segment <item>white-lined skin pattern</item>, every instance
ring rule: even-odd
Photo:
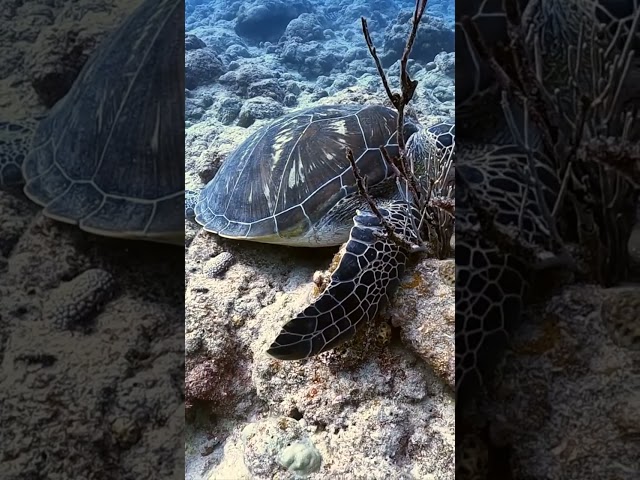
[[[379,219],[369,211],[363,211],[352,220],[354,224],[337,269],[332,273],[330,282],[325,290],[316,300],[293,319],[283,326],[282,330],[267,352],[271,356],[283,360],[298,360],[310,357],[339,346],[354,336],[359,325],[374,318],[391,293],[397,286],[404,271],[409,252],[388,237]],[[417,235],[417,227],[420,217],[419,213],[409,202],[395,201],[382,204],[379,208],[383,217],[392,227],[396,235],[413,244],[422,242]]]

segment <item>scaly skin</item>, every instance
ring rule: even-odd
[[[373,213],[365,211],[355,216],[349,239],[343,248],[343,255],[325,291],[310,305],[285,325],[267,353],[275,358],[283,360],[300,360],[337,347],[353,337],[357,328],[365,321],[372,320],[397,286],[404,271],[407,258],[409,252],[389,238],[380,221]],[[406,202],[396,201],[380,206],[380,212],[399,237],[412,244],[419,244],[420,240],[416,235],[419,216],[418,211]]]

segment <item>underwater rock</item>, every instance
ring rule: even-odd
[[[357,84],[357,78],[350,74],[344,73],[340,73],[335,75],[333,81],[328,90],[329,94],[334,94],[339,91],[343,89],[351,87]]]
[[[239,114],[238,125],[242,127],[248,127],[254,123],[258,119],[263,119],[276,118],[280,116],[284,113],[283,106],[271,98],[267,97],[256,97],[248,100],[244,103]]]
[[[451,89],[444,86],[440,86],[435,87],[432,92],[432,96],[439,100],[439,101],[443,103],[450,102],[455,102],[455,92]]]
[[[282,1],[284,0],[261,0],[252,4],[242,4],[236,20],[235,31],[239,36],[243,37],[255,42],[266,41],[277,41],[284,32],[290,21],[296,18],[303,13],[311,11],[311,5],[308,1],[304,0]]]
[[[2,234],[0,237],[0,259],[7,258],[29,223],[33,209],[33,205],[21,198],[6,192],[0,191],[0,218],[2,218]],[[17,212],[12,219],[9,215],[10,212]],[[0,268],[0,276],[4,273],[3,268]],[[0,265],[4,267],[4,261]]]
[[[289,23],[283,35],[283,38],[292,38],[296,37],[305,42],[313,40],[322,40],[325,38],[324,29],[316,15],[308,13],[304,13]]]
[[[51,292],[50,296],[43,308],[43,319],[58,329],[73,329],[80,326],[86,327],[89,322],[103,307],[106,302],[113,296],[116,286],[116,282],[110,273],[101,269],[93,268],[87,270],[68,282],[64,282]]]
[[[434,62],[437,67],[441,72],[450,76],[453,76],[455,72],[455,53],[451,52],[441,52],[434,57]]]
[[[324,98],[329,97],[329,92],[328,94],[327,90],[320,88],[316,88],[318,89],[314,89],[312,97],[313,101],[318,100]]]
[[[185,51],[185,88],[192,89],[204,85],[209,84],[218,79],[224,72],[224,67],[219,57],[209,48],[201,48],[195,50]]]
[[[249,58],[252,56],[249,52],[244,46],[236,44],[232,44],[226,49],[225,54],[234,59],[241,58]]]
[[[268,79],[276,77],[278,73],[260,64],[241,64],[232,71],[227,72],[218,79],[219,84],[230,87],[231,92],[242,97],[247,97],[249,85]]]
[[[96,48],[121,22],[130,10],[136,7],[136,2],[125,2],[118,7],[105,0],[88,0],[81,2],[63,2],[52,9],[54,2],[28,2],[19,8],[20,13],[11,21],[11,28],[2,29],[8,32],[12,30],[20,35],[20,42],[33,43],[32,53],[24,56],[20,69],[25,68],[25,72],[40,100],[47,107],[51,107],[67,93],[87,60]],[[14,71],[11,59],[8,63],[4,58],[0,70],[7,75]],[[3,9],[3,14],[7,16],[7,8],[11,12],[12,7],[8,6]],[[23,5],[20,1],[14,5]],[[8,13],[10,19],[12,13]]]
[[[306,468],[300,468],[301,472],[309,473],[318,469],[321,461],[320,455],[308,438],[308,434],[294,419],[286,417],[264,419],[248,425],[242,430],[242,441],[246,466],[255,478],[275,478],[278,471],[282,469],[281,463],[287,463],[286,468],[292,467],[294,462],[293,455],[284,451],[294,443],[304,443],[312,458]]]
[[[357,22],[358,30],[360,26],[360,18],[364,16],[367,20],[372,32],[380,31],[388,25],[389,20],[394,18],[397,13],[398,7],[395,2],[391,2],[387,0],[370,0],[358,2],[351,0],[339,0],[335,2],[328,2],[325,11],[325,15],[330,24],[341,27],[348,23]],[[360,40],[364,41],[361,36]]]
[[[268,97],[280,102],[284,99],[285,91],[281,84],[275,79],[271,78],[258,81],[250,84],[247,90],[248,97],[257,97],[261,96]]]
[[[454,346],[455,296],[455,263],[453,259],[440,260],[425,258],[418,263],[412,276],[406,276],[388,310],[393,325],[401,328],[401,337],[404,344],[428,364],[438,376],[442,380],[453,390],[455,386],[455,359],[452,353]]]
[[[417,61],[425,63],[432,61],[439,52],[454,52],[454,31],[447,27],[443,20],[429,15],[425,15],[420,25],[412,51],[411,57]],[[379,56],[384,67],[388,67],[401,58],[411,26],[412,11],[403,9],[398,15],[395,22],[386,29],[384,37],[384,52]]]
[[[278,47],[270,42],[266,42],[265,41],[264,46],[266,53],[270,54],[274,54],[277,53],[278,49]]]
[[[358,59],[371,59],[368,53],[365,49],[359,48],[352,48],[344,53],[344,60],[347,62],[351,62]]]
[[[286,87],[286,91],[296,96],[297,96],[301,93],[301,89],[297,82],[295,81],[288,81]]]
[[[298,441],[291,444],[282,450],[278,458],[278,463],[296,475],[304,477],[319,470],[322,462],[322,457],[320,453],[310,441]]]
[[[185,120],[190,121],[196,121],[202,118],[204,114],[204,109],[201,104],[200,100],[197,98],[193,98],[185,97]]]
[[[296,105],[297,103],[297,99],[295,95],[291,94],[287,94],[284,99],[283,101],[284,105],[288,107],[292,107]]]
[[[214,278],[224,274],[234,262],[234,258],[232,254],[228,252],[222,252],[217,255],[206,262],[203,268],[205,275],[209,278]]]
[[[603,458],[614,458],[628,469],[618,476],[622,479],[636,478],[638,469],[637,448],[629,449],[629,438],[638,435],[638,398],[637,342],[635,352],[627,328],[637,328],[639,286],[603,288],[593,285],[571,285],[561,289],[534,313],[535,318],[525,323],[512,339],[509,360],[500,365],[498,374],[490,387],[493,394],[490,402],[480,405],[476,415],[490,426],[490,440],[497,439],[512,450],[510,469],[514,478],[542,478],[550,472],[564,472],[563,479],[581,479],[586,477],[607,478],[609,465]],[[562,432],[560,440],[548,432]],[[616,331],[620,325],[626,332]],[[628,303],[632,298],[636,308]]]
[[[374,74],[368,73],[362,75],[358,80],[358,85],[364,88],[368,92],[373,93],[378,91],[380,84],[380,80],[378,76]]]
[[[225,125],[229,125],[236,120],[239,114],[242,107],[242,102],[239,98],[235,97],[230,97],[223,99],[218,108],[217,119]]]
[[[207,25],[206,27],[198,28],[195,33],[209,48],[216,52],[221,54],[223,52],[230,46],[235,44],[245,46],[247,46],[241,37],[240,37],[231,29],[227,26],[213,26]]]
[[[211,23],[212,17],[222,20],[233,21],[237,15],[241,2],[237,1],[221,1],[199,0],[188,0],[185,4],[185,24],[187,31],[203,26],[208,27]]]
[[[353,75],[361,78],[366,75],[372,75],[377,77],[378,86],[380,83],[380,79],[377,73],[376,68],[370,58],[361,58],[351,61],[348,68],[349,72]]]
[[[104,35],[104,31],[101,35],[96,32],[91,34],[79,26],[76,31],[70,32],[47,29],[38,38],[36,54],[25,60],[26,66],[30,73],[31,83],[40,100],[47,108],[51,107],[67,93],[90,55],[95,49]]]
[[[316,78],[321,75],[329,75],[334,68],[339,68],[343,63],[341,58],[331,51],[329,51],[320,43],[316,41],[304,42],[300,42],[296,37],[285,42],[282,46],[280,54],[280,59],[286,64],[295,68],[304,76],[308,78]]]
[[[190,96],[185,96],[185,119],[187,120],[196,121],[202,118],[207,109],[213,104],[213,99],[210,95],[201,96],[197,96],[190,92]]]
[[[199,49],[207,46],[204,41],[203,41],[195,35],[191,34],[185,34],[185,49],[186,51]]]
[[[453,115],[455,108],[455,87],[453,75],[444,74],[434,63],[434,67],[430,70],[428,68],[417,70],[414,74],[413,78],[419,82],[415,93],[416,99],[424,99],[425,114],[428,112],[432,115]]]
[[[321,88],[326,88],[332,85],[333,81],[330,77],[324,75],[320,75],[316,80],[316,84],[314,88],[318,88],[323,89]]]

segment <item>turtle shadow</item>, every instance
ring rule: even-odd
[[[184,303],[183,287],[184,283],[184,250],[182,246],[135,240],[104,237],[85,232],[81,232],[76,238],[76,246],[89,257],[92,264],[110,272],[118,282],[120,289],[137,297],[178,306]]]
[[[325,270],[340,247],[296,247],[228,239],[216,236],[216,242],[223,250],[231,253],[244,265],[261,270],[265,270],[273,264],[285,265],[287,271],[298,269]]]

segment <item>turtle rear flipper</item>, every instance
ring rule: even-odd
[[[365,320],[373,319],[390,294],[398,285],[405,268],[408,251],[388,237],[379,219],[372,212],[360,212],[354,218],[354,223],[337,269],[332,273],[330,283],[323,293],[310,305],[286,324],[267,352],[272,357],[283,360],[300,360],[337,347],[353,337],[357,328]],[[412,244],[418,243],[415,209],[406,203],[397,201],[380,208],[380,213],[393,228],[397,235]]]

